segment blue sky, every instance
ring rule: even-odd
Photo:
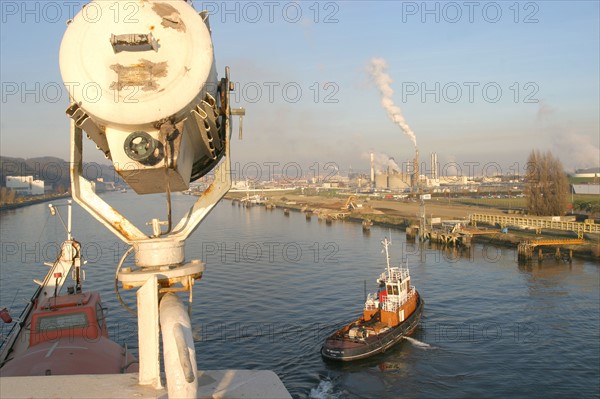
[[[387,117],[378,92],[367,73],[367,66],[373,57],[385,58],[393,81],[394,99],[417,137],[417,143],[423,157],[435,150],[441,162],[499,163],[505,170],[516,163],[522,168],[532,148],[554,151],[569,169],[600,165],[599,1],[478,2],[278,2],[194,2],[196,9],[209,9],[218,71],[222,73],[226,64],[231,67],[233,80],[238,83],[237,105],[246,107],[243,141],[238,141],[234,133],[233,158],[240,163],[296,162],[304,166],[334,162],[343,170],[368,168],[368,152],[394,157],[399,163],[413,156],[411,141]],[[62,83],[58,66],[58,51],[67,19],[76,2],[16,2],[2,0],[1,71],[2,89],[0,147],[1,155],[27,157],[50,155],[68,158],[68,121],[63,110],[69,105],[64,91],[59,100],[55,89]],[[100,153],[88,152],[91,161],[101,160]]]

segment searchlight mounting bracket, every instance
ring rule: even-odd
[[[76,119],[72,118],[71,123],[70,155],[71,161],[70,169],[73,199],[89,213],[123,241],[133,246],[136,253],[136,265],[143,269],[170,266],[169,270],[173,270],[175,265],[182,265],[184,260],[184,242],[195,230],[202,221],[229,190],[232,182],[231,175],[230,143],[231,133],[231,119],[233,115],[242,117],[245,113],[245,109],[241,108],[232,111],[230,107],[230,92],[235,87],[230,80],[229,67],[225,68],[225,77],[220,80],[219,89],[221,103],[220,114],[222,121],[221,127],[224,131],[225,141],[225,152],[222,160],[214,169],[214,180],[205,190],[182,218],[174,227],[170,234],[158,237],[145,234],[132,223],[95,193],[91,182],[83,176],[83,145],[82,141],[83,131]],[[129,272],[120,274],[119,279],[124,278],[128,288],[138,285],[125,275],[136,272]],[[143,277],[138,283],[143,284],[147,279]],[[145,275],[151,270],[146,270],[141,274]],[[171,273],[167,272],[165,276],[167,279]],[[190,274],[197,274],[198,270]],[[242,127],[240,124],[240,137]]]

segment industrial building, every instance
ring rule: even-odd
[[[19,195],[43,195],[45,192],[45,185],[43,180],[35,179],[31,176],[6,176],[6,187],[14,191]]]
[[[395,191],[407,191],[411,189],[411,176],[407,175],[407,174],[394,171],[390,172],[381,172],[375,174],[375,188],[378,190],[387,190],[387,189]]]
[[[600,184],[573,184],[572,187],[573,193],[576,194],[596,195],[600,195]]]
[[[91,180],[92,190],[96,193],[102,193],[108,191],[115,191],[116,189],[114,182],[107,182],[102,178],[97,178],[96,180],[92,181]]]
[[[580,169],[576,170],[574,175],[573,176],[573,177],[580,178],[599,178],[600,176],[600,168],[596,167],[597,168]]]
[[[371,153],[371,177],[372,187],[377,190],[406,191],[415,191],[425,187],[434,187],[440,185],[439,168],[437,153],[431,153],[431,163],[430,168],[426,171],[429,176],[421,173],[421,169],[426,169],[420,164],[419,151],[415,148],[415,158],[405,162],[402,168],[397,165],[393,158],[389,158],[388,164],[384,167],[380,166],[380,170],[376,170],[373,153]]]

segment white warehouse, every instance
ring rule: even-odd
[[[24,195],[43,195],[45,192],[45,188],[43,180],[34,179],[33,176],[6,176],[6,188],[14,190],[17,194]]]

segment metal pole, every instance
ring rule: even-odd
[[[574,186],[575,185],[571,184],[571,192],[572,196],[571,201],[571,213],[573,216],[574,212]]]
[[[68,213],[67,232],[67,236],[69,241],[72,240],[72,233],[71,235],[72,229],[72,200],[68,200]]]

